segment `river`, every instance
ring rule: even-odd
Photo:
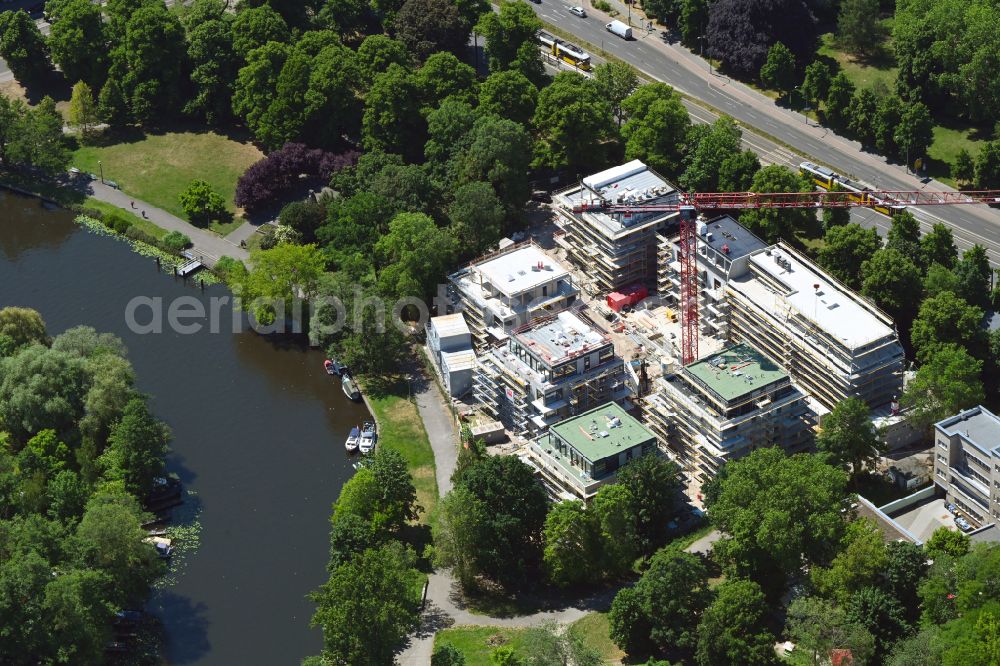
[[[275,339],[248,331],[233,333],[231,307],[222,307],[221,332],[138,334],[126,326],[125,307],[135,296],[162,297],[164,311],[173,298],[196,297],[210,312],[209,299],[228,295],[221,285],[200,289],[158,272],[152,259],[134,254],[126,243],[93,234],[74,224],[68,211],[48,210],[36,200],[0,191],[0,306],[19,305],[39,310],[53,335],[81,323],[116,334],[126,342],[140,390],[153,396],[153,410],[173,428],[173,442],[167,468],[179,474],[190,494],[184,511],[199,511],[200,546],[181,561],[174,584],[156,593],[148,609],[162,617],[166,633],[165,657],[170,664],[269,666],[293,664],[321,649],[321,633],[308,627],[314,605],[305,596],[325,580],[330,507],[352,470],[342,445],[349,429],[367,416],[363,406],[348,402],[335,379],[324,373],[322,352],[308,349],[301,336]],[[148,310],[140,310],[135,319],[149,321]]]

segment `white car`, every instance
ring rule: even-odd
[[[574,6],[569,8],[569,12],[579,17],[584,18],[586,17],[586,12],[583,7],[578,6]]]

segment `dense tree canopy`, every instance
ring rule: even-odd
[[[816,33],[816,21],[807,4],[801,0],[717,0],[709,5],[709,18],[707,30],[708,54],[722,61],[725,69],[750,77],[757,74],[765,63],[769,47],[778,42],[783,43],[800,62],[811,56],[815,47]]]
[[[606,162],[607,144],[615,135],[615,128],[610,105],[596,82],[575,72],[563,71],[557,74],[550,85],[541,90],[533,123],[539,135],[535,148],[535,165],[553,168],[567,168],[574,173],[585,173],[602,167]]]
[[[872,259],[883,243],[875,229],[865,229],[857,224],[853,223],[843,226],[836,226],[828,229],[824,237],[825,243],[819,252],[818,261],[821,266],[842,282],[853,289],[857,289],[862,286],[862,265]]]
[[[654,83],[639,87],[619,104],[627,120],[620,130],[625,143],[625,156],[626,160],[639,159],[658,172],[669,177],[679,173],[686,139],[691,123],[690,118],[678,95],[668,84]]]

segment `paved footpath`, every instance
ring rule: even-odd
[[[95,198],[140,216],[144,210],[147,218],[158,226],[168,231],[178,231],[188,236],[193,244],[192,254],[199,256],[207,263],[213,266],[223,255],[246,261],[250,254],[238,244],[195,226],[163,210],[136,199],[121,191],[98,181],[92,181],[87,187],[87,193]],[[135,203],[135,209],[130,205]]]

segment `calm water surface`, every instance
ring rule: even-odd
[[[172,664],[275,666],[295,663],[321,649],[320,633],[307,627],[314,606],[304,596],[325,580],[330,506],[352,471],[342,445],[349,429],[367,416],[362,407],[345,400],[338,382],[324,373],[322,352],[307,349],[300,339],[273,340],[250,332],[232,333],[230,306],[224,307],[222,333],[137,335],[125,325],[125,306],[135,296],[162,297],[165,307],[174,297],[193,296],[205,302],[228,294],[221,286],[199,290],[158,272],[152,260],[134,254],[125,243],[91,234],[73,223],[70,212],[45,210],[38,201],[0,191],[0,306],[19,305],[40,310],[52,335],[82,323],[117,334],[125,341],[137,373],[139,389],[153,396],[153,410],[173,428],[173,452],[167,464],[192,492],[184,511],[200,510],[201,546],[185,558],[173,586],[156,594],[150,608],[162,617],[167,631],[167,659]]]

